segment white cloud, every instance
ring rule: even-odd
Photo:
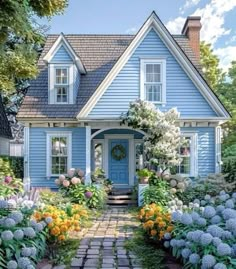
[[[215,50],[214,49],[214,53],[220,58],[220,67],[225,71],[227,71],[230,66],[231,62],[234,60],[236,60],[236,46],[227,46],[229,47],[219,48]]]
[[[184,14],[186,11],[187,10],[192,7],[196,5],[201,1],[199,0],[186,0],[186,1],[183,7],[179,7],[181,8],[179,10],[181,14]]]
[[[236,7],[236,0],[212,0],[203,8],[199,8],[193,13],[190,15],[197,16],[201,16],[202,27],[201,34],[201,39],[214,45],[218,39],[222,36],[230,34],[230,29],[226,29],[224,26],[225,18],[226,13],[230,11]],[[180,16],[175,19],[167,23],[167,27],[171,33],[176,34],[181,32],[185,19],[185,18]]]
[[[130,27],[132,28],[128,28],[125,32],[127,34],[135,34],[137,32],[138,28],[136,27]]]

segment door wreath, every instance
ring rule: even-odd
[[[113,147],[111,151],[111,152],[113,159],[117,160],[118,161],[119,161],[125,158],[126,156],[126,152],[125,148],[121,145],[117,145]]]

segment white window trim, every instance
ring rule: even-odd
[[[52,174],[51,171],[51,139],[54,137],[66,137],[68,142],[67,151],[68,149],[67,157],[68,155],[67,164],[67,170],[69,170],[72,166],[72,132],[70,131],[51,131],[46,133],[47,137],[47,148],[46,157],[47,165],[46,163],[47,171],[47,176],[48,178],[52,177],[56,177],[60,175],[58,174]]]
[[[181,135],[183,137],[190,137],[191,139],[191,144],[190,151],[191,149],[190,158],[190,174],[179,174],[186,177],[196,177],[198,174],[198,134],[196,133],[186,132],[182,132]]]
[[[142,100],[146,100],[145,93],[145,89],[144,85],[145,79],[145,68],[146,64],[151,63],[161,64],[161,72],[162,84],[161,97],[161,101],[159,102],[151,102],[155,104],[160,104],[165,105],[166,103],[166,59],[160,58],[143,58],[141,59],[140,60],[140,99]]]
[[[74,73],[74,68],[75,68],[74,64],[49,64],[48,69],[48,83],[49,87],[48,92],[48,103],[51,104],[59,104],[63,105],[70,104],[74,104],[74,84],[75,80]],[[57,102],[56,93],[56,87],[54,86],[59,86],[55,84],[56,80],[56,74],[55,70],[58,68],[64,69],[68,69],[68,102]]]

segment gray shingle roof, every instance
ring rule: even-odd
[[[86,69],[87,74],[81,76],[81,81],[76,104],[72,105],[58,105],[48,104],[48,74],[47,67],[43,61],[43,58],[58,37],[58,35],[49,35],[48,37],[43,51],[38,62],[40,73],[37,79],[33,80],[18,114],[18,118],[75,118],[79,112],[89,99],[125,50],[134,38],[134,35],[64,35],[76,53],[80,58]],[[185,36],[173,36],[182,49],[195,66],[200,70],[200,66]]]
[[[2,98],[0,93],[0,137],[8,138],[11,139],[12,137],[11,129],[9,123],[9,122],[6,115],[2,101]]]

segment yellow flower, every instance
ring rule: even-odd
[[[151,236],[155,236],[157,233],[157,231],[155,230],[151,230]]]

